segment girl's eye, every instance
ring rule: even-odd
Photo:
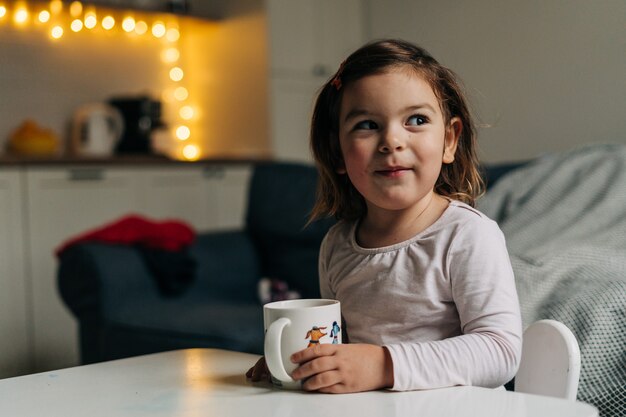
[[[365,120],[356,124],[354,129],[357,130],[373,130],[378,128],[378,125],[374,122],[370,120]]]
[[[428,121],[426,117],[418,115],[413,115],[408,119],[407,124],[410,125],[419,126],[424,124]]]

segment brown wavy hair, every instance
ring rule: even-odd
[[[341,64],[339,69],[323,86],[318,94],[313,111],[310,135],[310,145],[320,176],[318,183],[316,202],[311,214],[311,220],[333,216],[338,219],[355,220],[362,217],[366,212],[365,200],[351,183],[347,175],[336,172],[343,166],[343,158],[339,143],[339,115],[342,97],[345,86],[366,76],[383,73],[392,69],[402,67],[411,68],[428,82],[438,99],[446,125],[456,116],[462,121],[462,128],[453,162],[443,166],[435,186],[435,193],[458,200],[474,206],[476,200],[484,191],[476,150],[476,129],[460,82],[454,72],[440,64],[424,49],[407,41],[392,39],[370,42],[354,52]]]

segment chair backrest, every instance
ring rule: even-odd
[[[523,335],[523,342],[521,363],[515,379],[515,391],[533,394],[543,395],[575,400],[577,394],[581,363],[579,346],[574,335],[566,325],[554,320],[540,320],[528,326]]]
[[[305,298],[319,298],[318,259],[320,245],[327,231],[336,222],[331,219],[318,220],[304,228],[315,202],[318,177],[317,169],[312,165],[282,162],[256,164],[250,183],[246,227],[254,242],[260,255],[262,274],[265,277],[278,279],[286,282],[290,289],[298,291]]]

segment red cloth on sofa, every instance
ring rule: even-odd
[[[133,245],[137,244],[150,248],[171,251],[178,251],[190,245],[195,239],[195,232],[190,226],[181,221],[173,220],[155,221],[139,215],[132,214],[98,228],[86,232],[71,238],[59,246],[55,251],[57,257],[68,248],[78,243],[88,241],[95,241],[109,243]]]

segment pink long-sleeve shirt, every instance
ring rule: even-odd
[[[513,274],[503,235],[497,224],[475,209],[458,201],[451,201],[448,207],[436,222],[409,240],[383,248],[362,248],[355,240],[356,223],[340,222],[331,228],[321,245],[319,263],[321,297],[340,300],[349,343],[367,343],[386,346],[393,362],[394,382],[393,390],[410,390],[462,385],[497,387],[509,381],[516,373],[521,355],[522,333],[519,305]]]

